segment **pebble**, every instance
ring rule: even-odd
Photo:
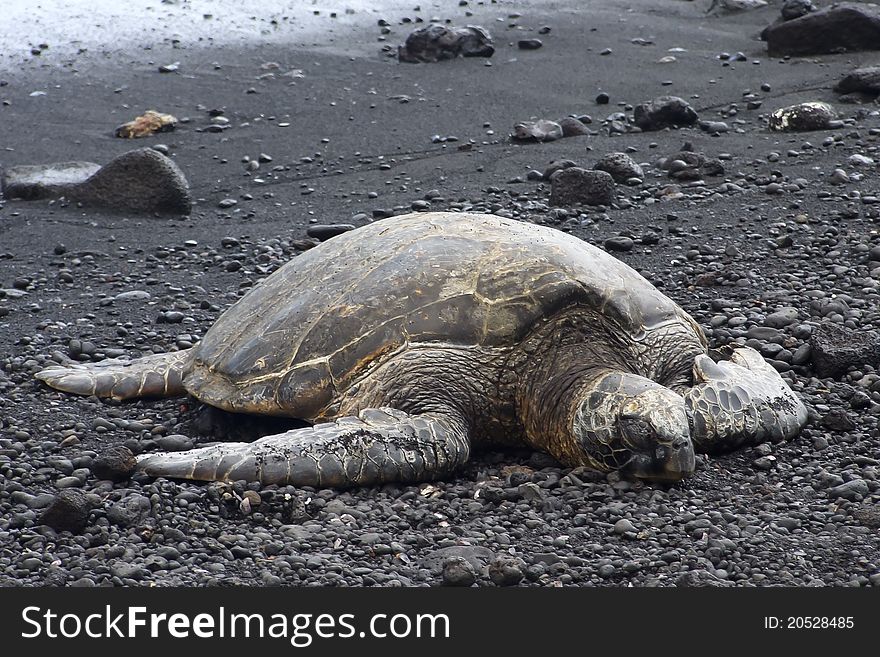
[[[469,561],[462,557],[449,557],[443,565],[442,574],[442,582],[445,586],[468,587],[473,585],[476,581],[476,575],[472,566]]]
[[[136,458],[130,449],[121,445],[115,445],[104,449],[100,455],[92,461],[91,470],[95,477],[115,482],[123,481],[129,478],[136,465]]]
[[[518,48],[524,50],[535,50],[541,48],[543,44],[542,40],[535,38],[528,39],[523,39],[518,41]]]
[[[606,239],[603,244],[606,250],[611,251],[624,252],[631,251],[634,246],[634,242],[631,238],[623,236],[617,236]]]
[[[861,501],[864,497],[868,495],[869,489],[867,482],[862,479],[854,479],[829,489],[828,494],[831,499],[837,498],[841,498],[852,501]]]
[[[355,229],[355,226],[351,224],[317,224],[308,227],[306,232],[308,236],[323,241],[349,231]]]
[[[72,533],[80,533],[86,528],[92,505],[86,492],[77,488],[69,488],[61,491],[45,509],[40,517],[39,522],[58,531],[68,531]]]
[[[614,533],[619,534],[623,534],[637,531],[636,527],[630,520],[626,519],[619,519],[615,524],[613,528]]]

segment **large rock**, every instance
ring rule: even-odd
[[[407,38],[405,44],[398,47],[398,61],[412,63],[433,62],[459,57],[490,57],[495,53],[491,36],[487,30],[478,26],[469,26],[456,28],[433,24],[413,31]]]
[[[698,115],[691,105],[681,98],[674,96],[662,96],[638,105],[634,109],[634,121],[639,128],[645,131],[659,130],[668,127],[690,126],[696,123],[698,119]]]
[[[551,187],[550,204],[557,206],[568,206],[580,204],[595,205],[610,205],[616,197],[614,180],[609,173],[602,171],[588,170],[578,167],[570,167],[559,171],[551,176]]]
[[[809,13],[797,18],[769,26],[761,35],[767,42],[768,53],[772,56],[799,55],[809,55],[849,51],[872,50],[880,49],[880,6],[873,4],[860,4],[844,2]]]
[[[604,171],[610,174],[616,183],[623,184],[633,179],[643,179],[644,173],[641,166],[634,161],[627,153],[618,152],[606,154],[597,161],[593,168],[598,171]]]
[[[876,368],[880,365],[880,334],[873,331],[864,331],[849,329],[833,322],[826,321],[819,325],[810,338],[812,362],[816,375],[822,378],[839,376],[847,371],[850,366],[860,366],[868,364]]]
[[[770,114],[768,121],[768,126],[771,131],[787,132],[810,131],[829,129],[835,127],[838,117],[836,110],[829,104],[822,102],[807,102],[778,109]]]
[[[880,94],[880,65],[873,65],[856,69],[847,74],[835,85],[834,89],[838,94],[863,93],[871,95],[876,95]]]
[[[48,165],[11,167],[3,172],[0,187],[3,197],[29,200],[64,197],[84,205],[123,212],[155,212],[189,214],[191,207],[189,187],[184,174],[171,159],[150,148],[142,148],[122,154],[103,167],[89,162],[70,162]]]

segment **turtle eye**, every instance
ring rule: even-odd
[[[621,427],[625,437],[633,446],[647,448],[652,447],[652,435],[653,433],[651,425],[644,419],[637,417],[628,417],[624,416],[621,420]]]

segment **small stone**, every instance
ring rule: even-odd
[[[91,504],[87,495],[83,490],[76,488],[69,488],[61,491],[44,511],[40,517],[39,522],[58,531],[68,531],[75,534],[83,531],[87,525],[88,519],[91,509]]]
[[[513,586],[519,584],[524,576],[518,561],[510,557],[501,556],[491,561],[488,567],[488,572],[490,580],[497,586]]]
[[[861,366],[867,364],[876,367],[880,366],[880,334],[874,331],[860,331],[847,328],[830,321],[824,321],[811,333],[810,340],[813,367],[820,378],[836,377],[846,372],[850,366]]]
[[[588,135],[589,131],[585,124],[576,118],[572,117],[566,117],[558,121],[559,124],[562,129],[563,137],[570,137]]]
[[[832,173],[829,177],[829,183],[836,185],[846,184],[851,181],[849,175],[843,169],[837,168]]]
[[[551,187],[550,204],[557,206],[568,206],[582,203],[589,205],[610,205],[615,199],[616,195],[614,179],[607,172],[586,170],[578,167],[570,167],[557,172],[552,176]]]
[[[604,171],[611,175],[615,182],[621,184],[628,182],[631,178],[644,179],[644,174],[643,169],[626,153],[618,152],[606,154],[599,159],[592,169],[599,171]]]
[[[791,132],[800,131],[811,131],[827,129],[833,127],[832,122],[838,119],[836,110],[829,103],[817,102],[808,102],[782,108],[771,113],[768,122],[768,126],[771,131]]]
[[[308,227],[306,232],[308,236],[319,240],[324,241],[336,236],[355,229],[355,226],[351,224],[317,224]]]
[[[643,130],[648,131],[658,130],[668,127],[677,127],[694,125],[698,120],[698,115],[691,105],[681,98],[674,96],[662,96],[635,106],[633,118],[637,126]]]
[[[852,154],[848,159],[848,163],[853,166],[872,166],[876,163],[872,158],[859,154]]]
[[[546,142],[558,140],[564,137],[563,128],[559,123],[552,121],[542,119],[537,121],[522,122],[515,124],[511,138],[515,140],[524,141],[531,141]]]
[[[838,486],[829,489],[828,494],[830,498],[842,498],[851,501],[860,501],[868,495],[869,489],[868,484],[862,479],[854,479]]]
[[[797,308],[791,307],[786,307],[770,314],[765,317],[764,324],[769,327],[780,329],[795,323],[799,317],[799,312]]]
[[[446,559],[443,565],[442,572],[442,583],[446,586],[455,586],[468,587],[473,585],[476,581],[476,574],[473,567],[467,559],[453,556]]]
[[[615,524],[613,528],[614,533],[619,534],[624,534],[630,532],[636,532],[637,530],[634,524],[630,520],[626,519],[619,519]]]
[[[236,200],[231,198],[227,198],[222,200],[218,203],[218,207],[222,209],[227,209],[235,206],[239,202]]]
[[[634,242],[631,238],[623,236],[618,236],[609,238],[604,241],[604,246],[606,250],[611,251],[624,252],[631,251],[634,246]]]
[[[544,181],[549,181],[556,172],[568,168],[575,167],[578,165],[572,160],[565,159],[563,160],[554,160],[544,169],[542,177]]]
[[[96,478],[118,482],[128,479],[136,468],[136,459],[133,453],[128,447],[118,445],[107,448],[92,461],[91,470]]]
[[[535,38],[531,38],[529,39],[523,39],[518,41],[518,48],[524,50],[535,50],[540,48],[543,46],[543,42],[539,39]]]

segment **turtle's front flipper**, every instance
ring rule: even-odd
[[[707,356],[697,356],[694,365],[694,386],[684,392],[687,405],[693,416],[692,437],[697,450],[710,452],[734,449],[745,444],[755,444],[769,440],[775,442],[795,437],[806,423],[808,416],[805,406],[777,372],[752,348],[736,348],[728,360],[714,361]]]
[[[297,486],[342,487],[378,484],[389,482],[416,482],[434,479],[449,473],[468,459],[470,443],[464,423],[453,416],[429,414],[411,415],[389,408],[362,410],[357,417],[344,417],[335,421],[265,437],[251,443],[227,443],[176,453],[146,454],[138,458],[138,469],[150,476],[215,481],[256,480],[264,484],[289,484]]]
[[[143,397],[169,397],[186,394],[182,385],[183,374],[192,356],[189,350],[145,356],[131,361],[109,359],[93,363],[52,366],[37,373],[35,377],[52,387],[62,391],[83,395],[94,395],[105,398],[124,399]]]

